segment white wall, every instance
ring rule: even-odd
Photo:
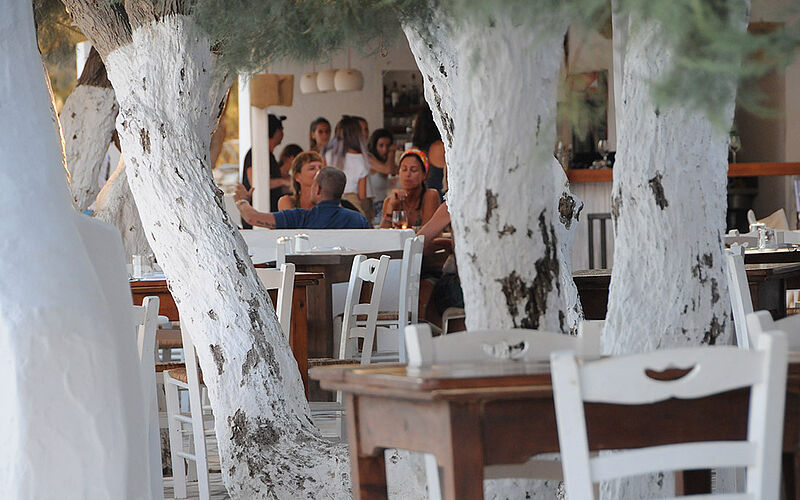
[[[305,150],[309,148],[309,123],[320,115],[327,118],[333,127],[343,114],[362,116],[368,121],[370,132],[383,126],[383,91],[382,72],[388,70],[417,70],[415,62],[404,35],[400,34],[396,38],[386,57],[382,57],[377,51],[366,55],[362,54],[358,48],[351,49],[351,61],[352,67],[361,71],[364,77],[364,90],[344,93],[334,92],[302,95],[299,88],[299,81],[302,74],[312,72],[312,65],[293,62],[275,64],[270,67],[270,73],[291,74],[295,75],[293,105],[289,107],[283,106],[270,107],[270,113],[288,116],[284,123],[284,140],[277,150],[278,154],[286,144],[297,143]],[[341,69],[346,67],[347,53],[346,49],[333,57],[333,68]],[[329,68],[329,64],[316,64],[316,71]]]

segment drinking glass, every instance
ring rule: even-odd
[[[736,163],[736,156],[738,151],[740,151],[742,146],[740,137],[734,133],[732,133],[729,138],[729,149],[731,153],[732,160],[731,163]]]
[[[395,229],[408,229],[408,222],[406,212],[402,210],[395,210],[392,214],[392,227]]]

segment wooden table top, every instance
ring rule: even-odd
[[[330,390],[342,390],[346,392],[368,395],[417,400],[489,400],[538,397],[552,398],[549,358],[540,361],[522,362],[495,360],[437,365],[419,370],[409,369],[404,364],[375,364],[367,366],[343,365],[312,368],[309,373],[312,378],[319,380],[323,388]],[[800,394],[800,352],[789,353],[790,362],[787,383],[787,392]]]
[[[774,262],[772,263],[761,263],[745,264],[745,268],[749,280],[772,277],[778,277],[795,273],[800,272],[800,263],[794,263]],[[606,280],[610,280],[612,273],[612,269],[590,269],[588,270],[579,270],[573,271],[573,277],[576,281],[580,280],[584,281],[595,280],[601,281]]]
[[[131,289],[136,293],[169,293],[168,285],[166,280],[134,280],[129,282]],[[295,286],[306,286],[317,285],[324,277],[324,273],[306,272],[295,272]]]
[[[298,265],[340,265],[345,264],[348,266],[352,265],[352,258],[358,255],[364,255],[368,258],[379,258],[383,255],[387,255],[392,259],[401,259],[403,255],[403,250],[364,251],[350,250],[343,251],[317,252],[291,254],[285,255],[286,261]],[[275,267],[275,261],[271,260],[263,263],[267,267]]]

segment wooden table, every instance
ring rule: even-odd
[[[333,321],[332,286],[336,283],[349,282],[353,259],[357,255],[365,255],[369,258],[379,258],[383,255],[387,255],[392,259],[402,259],[403,250],[387,250],[374,252],[356,251],[318,252],[286,255],[286,262],[294,263],[298,271],[317,273],[323,276],[318,286],[309,287],[307,295],[309,316],[308,321],[309,336],[308,341],[308,353],[310,357],[325,358],[333,356],[333,340],[334,336]],[[275,267],[275,261],[265,263],[269,267]]]
[[[308,322],[309,312],[307,296],[307,288],[314,288],[324,279],[322,274],[308,272],[297,272],[295,276],[295,280],[292,304],[292,314],[290,330],[289,344],[297,362],[307,397],[309,392],[308,369],[308,347],[309,329]],[[146,296],[157,296],[160,300],[159,314],[167,317],[172,321],[179,321],[179,315],[176,305],[165,280],[156,281],[130,281],[134,305],[140,305]],[[274,305],[277,300],[277,290],[268,291]]]
[[[762,264],[745,264],[754,310],[768,309],[772,314],[775,320],[786,316],[786,290],[791,289],[795,282],[800,281],[800,263],[762,263]],[[608,294],[612,269],[574,270],[573,278],[577,287],[584,313],[585,319],[605,319],[608,301]]]
[[[548,363],[468,363],[434,367],[417,373],[408,373],[403,365],[314,368],[310,374],[327,389],[345,391],[353,496],[357,499],[387,499],[384,449],[397,448],[435,454],[443,472],[446,499],[483,499],[483,469],[485,465],[522,463],[535,454],[559,451]],[[738,390],[696,400],[671,400],[649,405],[637,406],[586,404],[589,444],[593,450],[662,445],[676,442],[745,439],[747,430],[748,390]],[[797,464],[793,461],[800,443],[800,364],[790,364],[785,416],[784,451],[791,453],[788,470],[796,474]],[[708,491],[708,483],[694,486],[690,480],[684,482],[685,494]],[[792,473],[786,483],[799,499]]]

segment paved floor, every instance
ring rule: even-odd
[[[223,484],[220,469],[217,442],[215,436],[211,435],[207,437],[208,456],[210,475],[210,500],[226,500],[230,498]],[[325,437],[333,437],[337,435],[338,431],[338,421],[334,419],[315,419],[315,422]],[[174,498],[173,485],[172,477],[164,477],[165,499],[170,500]],[[189,499],[198,499],[198,490],[196,481],[187,483],[187,493]],[[189,467],[193,467],[193,462]]]

